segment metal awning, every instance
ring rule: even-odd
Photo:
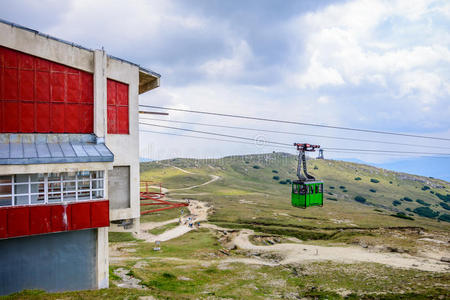
[[[112,162],[114,159],[114,155],[106,146],[102,140],[91,134],[0,134],[0,165],[16,165],[39,164],[67,163],[104,162]]]

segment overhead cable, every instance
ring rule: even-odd
[[[191,113],[211,115],[226,117],[255,120],[271,122],[291,124],[317,127],[335,129],[351,131],[380,134],[400,136],[419,138],[428,139],[450,141],[450,138],[444,138],[429,136],[400,133],[384,131],[355,128],[320,124],[302,122],[274,119],[241,115],[220,113],[203,111],[174,108],[150,105],[138,105],[142,107],[161,109]]]
[[[418,147],[423,148],[424,145],[393,142],[377,140],[372,140],[355,138],[339,137],[335,136],[319,135],[312,134],[298,133],[287,131],[271,130],[245,127],[224,125],[213,124],[193,122],[182,121],[174,120],[167,120],[151,118],[142,118],[139,120],[148,121],[146,120],[165,122],[174,123],[195,125],[212,127],[232,129],[252,131],[273,133],[290,135],[297,136],[305,136],[325,138],[332,139],[346,140],[350,141],[367,142],[383,144],[388,144],[405,146]],[[434,148],[450,150],[450,147],[431,146]]]

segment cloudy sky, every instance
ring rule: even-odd
[[[395,1],[268,1],[160,0],[112,1],[4,0],[0,2],[0,17],[5,19],[93,49],[104,47],[108,53],[137,63],[161,74],[161,87],[139,97],[141,104],[145,104],[283,119],[295,121],[437,136],[450,139],[450,2],[413,0]],[[446,152],[450,151],[434,147],[450,147],[450,142],[396,137],[336,130],[170,112],[170,116],[163,119],[297,132],[298,136],[151,121],[156,124],[210,131],[284,143],[307,142],[320,144],[324,147]],[[258,153],[283,150],[267,145],[229,143],[141,132],[141,155],[157,159],[176,156],[211,157],[242,153]],[[306,134],[368,139],[424,145],[424,148],[359,142],[304,136]],[[373,162],[400,159],[373,155],[335,153],[327,152],[327,158],[356,158]],[[142,125],[145,130],[191,135],[195,134]]]

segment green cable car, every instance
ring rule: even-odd
[[[299,144],[295,143],[294,146],[297,146],[297,150],[299,151],[298,164],[297,175],[299,179],[292,182],[292,191],[291,196],[292,206],[297,207],[306,208],[310,206],[323,206],[323,182],[317,180],[307,172],[307,168],[305,155],[305,151],[316,151],[313,149],[321,147],[317,145],[303,144]],[[301,174],[301,166],[303,162],[303,169],[305,176]]]

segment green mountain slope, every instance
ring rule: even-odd
[[[291,187],[289,182],[296,178],[297,157],[283,152],[258,155],[234,156],[217,159],[198,160],[182,158],[141,164],[141,179],[162,182],[165,188],[182,188],[203,183],[212,175],[221,176],[220,180],[192,189],[171,191],[169,197],[177,199],[195,199],[208,202],[214,207],[214,213],[209,217],[210,221],[223,226],[241,228],[250,228],[264,232],[295,236],[301,239],[341,242],[355,242],[355,236],[369,239],[376,239],[381,236],[389,238],[384,229],[391,228],[393,234],[396,229],[429,230],[445,233],[450,231],[449,214],[450,183],[446,181],[402,173],[394,172],[362,164],[330,160],[308,160],[308,168],[311,174],[324,181],[324,206],[305,209],[291,207],[290,199]],[[364,204],[354,200],[356,197],[365,199]],[[180,168],[193,174],[187,173],[173,167]],[[148,216],[149,220],[154,216]]]

